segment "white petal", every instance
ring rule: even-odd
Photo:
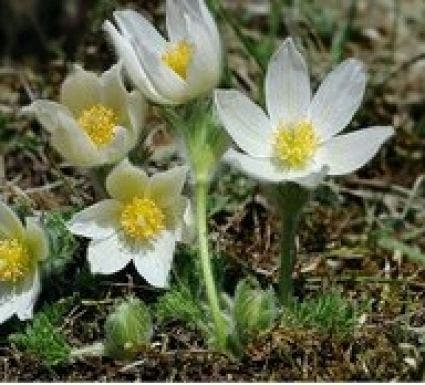
[[[140,47],[137,55],[148,77],[158,92],[174,104],[180,104],[186,101],[187,97],[187,85],[185,81],[162,61],[161,57],[152,52],[149,48]]]
[[[106,238],[115,233],[119,223],[119,217],[122,207],[121,203],[113,199],[105,199],[75,214],[67,224],[67,227],[69,231],[76,235],[94,239],[101,239]]]
[[[158,204],[166,206],[173,203],[181,195],[183,187],[185,183],[188,170],[188,166],[178,166],[163,172],[158,172],[149,179],[148,195],[152,197]]]
[[[309,117],[313,125],[322,139],[324,141],[343,130],[351,120],[361,103],[364,94],[366,82],[366,76],[363,64],[357,60],[353,59],[348,59],[342,63],[327,76],[317,91],[313,98],[309,111]]]
[[[51,140],[52,146],[69,162],[73,165],[79,167],[91,167],[103,164],[105,160],[101,159],[98,151],[88,136],[73,118],[60,112],[58,114],[58,119],[59,125],[56,131],[52,133]]]
[[[129,151],[136,145],[137,138],[134,134],[132,130],[129,130],[124,127],[120,126],[116,126],[114,129],[114,134],[113,138],[110,143],[97,149],[99,156],[103,163],[108,164],[115,164],[120,161],[127,156]]]
[[[220,43],[218,46],[211,36],[210,32],[197,18],[187,18],[188,35],[190,40],[194,47],[193,56],[188,69],[187,81],[190,94],[194,97],[208,92],[217,86],[220,78],[222,55]]]
[[[303,57],[296,48],[291,38],[287,38],[271,58],[266,75],[265,86],[267,108],[274,128],[280,123],[291,123],[300,121],[306,117],[311,98],[311,91],[309,77],[307,67]]]
[[[113,15],[118,25],[125,36],[129,36],[135,43],[137,47],[142,46],[148,46],[152,52],[154,52],[159,55],[165,50],[166,41],[165,40],[145,17],[135,11],[128,9],[129,10],[115,11]]]
[[[177,240],[184,243],[189,245],[194,242],[196,236],[196,232],[194,216],[194,211],[190,200],[186,198],[186,205],[183,216],[183,220],[182,227],[176,230],[177,236]]]
[[[238,152],[230,148],[225,154],[223,158],[224,161],[236,167],[251,177],[267,183],[278,183],[287,181],[291,181],[307,187],[313,187],[322,181],[324,176],[326,175],[326,169],[314,167],[312,166],[300,171],[290,170],[282,170],[273,164],[270,158],[265,159],[252,157]]]
[[[140,168],[136,167],[130,163],[128,159],[125,159],[113,169],[106,179],[106,188],[110,196],[121,201],[127,201],[136,196],[144,196],[149,184],[149,180],[145,172]]]
[[[16,305],[15,307],[16,299],[14,292],[14,286],[9,283],[1,282],[0,280],[0,324],[1,324],[13,316],[15,313]]]
[[[122,123],[126,121],[127,115],[126,111],[127,103],[127,99],[129,94],[124,86],[121,75],[122,64],[121,62],[114,65],[108,70],[103,73],[100,78],[101,84],[101,93],[102,103],[113,110],[118,116],[119,122]]]
[[[344,135],[340,135],[333,138],[321,146],[316,157],[317,161],[329,166],[329,175],[341,175],[353,172],[368,162],[377,153],[384,142],[394,134],[394,129],[391,127],[370,127],[370,128],[359,130],[355,132]]]
[[[80,66],[76,64],[72,73],[67,76],[61,87],[60,102],[71,110],[74,115],[78,118],[82,111],[101,101],[101,86],[99,77],[94,72],[86,71]]]
[[[181,6],[181,0],[166,0],[166,26],[169,39],[172,42],[177,42],[186,39],[187,35],[187,31],[186,24],[184,16],[184,10]]]
[[[171,101],[159,94],[152,84],[152,83],[148,78],[139,60],[135,50],[128,39],[124,38],[109,21],[105,21],[103,28],[107,33],[119,56],[123,62],[124,67],[129,77],[134,84],[144,95],[155,103],[164,104],[171,104]]]
[[[44,232],[39,223],[39,219],[34,217],[27,217],[26,219],[25,238],[25,242],[32,256],[36,262],[44,260],[48,257],[49,253],[49,245],[48,240]]]
[[[25,280],[16,284],[0,282],[0,324],[10,318],[16,313],[20,320],[24,320],[32,318],[33,308],[40,292],[40,280],[37,268],[33,273],[28,276]]]
[[[129,95],[127,99],[127,113],[130,125],[129,127],[133,132],[134,137],[136,142],[145,124],[148,106],[146,101],[142,94],[138,91],[134,89]]]
[[[238,146],[252,156],[261,157],[266,157],[270,156],[271,150],[271,138],[272,129],[269,121],[263,111],[247,97],[238,91],[234,90],[217,90],[215,93],[215,103],[220,120],[229,134]]]
[[[33,307],[36,302],[41,290],[40,279],[38,269],[36,269],[33,274],[28,279],[24,281],[23,285],[19,288],[15,298],[15,311],[17,315],[20,320],[26,320],[32,318],[33,314]]]
[[[165,287],[167,286],[169,271],[170,273],[176,242],[176,235],[174,232],[164,231],[152,244],[149,249],[145,250],[143,255],[137,256],[134,260],[135,266],[140,275],[146,279],[148,283],[156,287]]]
[[[58,112],[71,116],[71,111],[64,106],[58,103],[46,100],[35,100],[31,105],[23,107],[21,111],[24,114],[29,114],[34,115],[42,126],[50,133],[52,133],[56,131],[59,125],[58,116]]]
[[[133,253],[121,242],[117,233],[114,234],[104,239],[91,241],[88,247],[87,256],[90,266],[91,273],[108,274],[112,274],[121,270],[130,262],[133,257]]]
[[[209,31],[210,35],[210,39],[216,44],[220,43],[219,33],[217,27],[217,25],[212,15],[208,9],[206,5],[204,0],[179,0],[178,2],[180,6],[191,18],[195,18],[201,21]]]
[[[0,235],[1,235],[7,238],[14,238],[23,239],[24,229],[20,220],[10,207],[9,207],[4,203],[0,200]]]

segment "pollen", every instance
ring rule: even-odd
[[[318,145],[318,140],[313,127],[311,123],[307,121],[303,121],[290,126],[281,125],[273,136],[274,154],[279,163],[284,167],[290,169],[303,169],[313,157]]]
[[[188,42],[184,41],[180,41],[169,48],[162,56],[162,61],[183,79],[186,80],[187,77],[188,67],[193,54],[193,48]]]
[[[165,217],[162,211],[152,199],[135,197],[125,205],[121,213],[121,224],[125,234],[134,240],[139,241],[148,241],[153,239],[160,231],[165,229]]]
[[[110,143],[114,136],[114,128],[118,122],[118,118],[113,110],[101,104],[96,104],[91,107],[83,111],[79,117],[78,122],[81,127],[87,134],[96,146],[100,147]]]
[[[27,275],[31,267],[31,262],[30,257],[26,249],[18,239],[4,239],[0,241],[0,282],[16,282]]]

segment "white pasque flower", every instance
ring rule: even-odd
[[[104,28],[110,37],[120,58],[132,82],[152,101],[159,104],[178,105],[207,92],[211,90],[217,85],[220,75],[222,55],[221,42],[216,24],[206,5],[204,0],[166,0],[166,25],[168,36],[168,42],[142,15],[130,10],[114,11],[114,16],[119,32],[109,20],[104,23]]]
[[[347,126],[360,104],[365,90],[366,76],[362,63],[354,59],[349,59],[340,64],[328,75],[312,98],[309,78],[306,63],[294,45],[292,38],[288,38],[274,54],[269,64],[265,82],[265,92],[268,117],[260,108],[241,93],[235,90],[217,90],[215,97],[218,114],[225,128],[236,143],[246,154],[230,149],[223,158],[249,175],[263,181],[275,183],[285,181],[293,181],[306,186],[312,187],[320,183],[325,175],[341,175],[349,173],[364,165],[376,154],[380,147],[395,132],[392,127],[376,126],[337,136]]]
[[[0,201],[0,324],[16,314],[20,320],[24,320],[32,317],[33,307],[36,301],[40,291],[40,279],[38,263],[48,257],[48,242],[43,231],[37,223],[36,219],[32,217],[26,218],[26,226],[24,227],[19,219],[11,209]]]
[[[127,92],[121,77],[122,64],[118,63],[99,76],[76,65],[73,72],[67,76],[61,87],[60,98],[60,103],[53,102],[48,100],[36,100],[30,106],[24,107],[23,112],[35,114],[38,120],[51,135],[51,144],[71,165],[81,167],[92,167],[107,164],[113,164],[123,159],[136,144],[145,121],[146,109],[146,101],[139,91]]]
[[[158,287],[166,286],[176,244],[182,237],[184,215],[187,207],[187,200],[181,194],[186,178],[187,168],[183,166],[176,167],[164,172],[159,172],[150,177],[141,169],[132,165],[126,158],[113,169],[106,179],[106,190],[112,199],[105,199],[87,208],[73,216],[67,227],[72,233],[93,239],[89,245],[87,255],[92,273],[111,274],[122,269],[133,260],[136,270],[152,285]]]

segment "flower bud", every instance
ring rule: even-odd
[[[105,324],[105,332],[106,336],[105,347],[106,354],[118,359],[129,359],[133,357],[140,351],[144,349],[149,344],[153,331],[152,320],[148,307],[141,301],[134,297],[130,297],[123,302],[122,301],[108,317]]]

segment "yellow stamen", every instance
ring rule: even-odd
[[[30,270],[31,266],[31,262],[30,257],[26,249],[18,239],[5,239],[0,241],[0,281],[15,282],[26,276]]]
[[[188,42],[184,41],[180,41],[168,49],[162,56],[162,61],[170,68],[182,78],[186,81],[189,63],[192,57],[193,53],[193,48]]]
[[[124,206],[121,215],[121,224],[126,235],[135,240],[142,241],[148,241],[155,237],[160,231],[165,229],[165,217],[162,211],[152,199],[135,197]]]
[[[311,123],[307,121],[302,121],[290,126],[281,125],[278,129],[273,138],[274,143],[274,155],[283,167],[293,169],[300,169],[304,168],[314,155],[318,145],[318,140],[313,127]]]
[[[82,112],[78,120],[79,124],[91,139],[95,145],[99,147],[110,143],[114,136],[114,128],[118,122],[118,118],[113,110],[101,104],[96,104]]]

